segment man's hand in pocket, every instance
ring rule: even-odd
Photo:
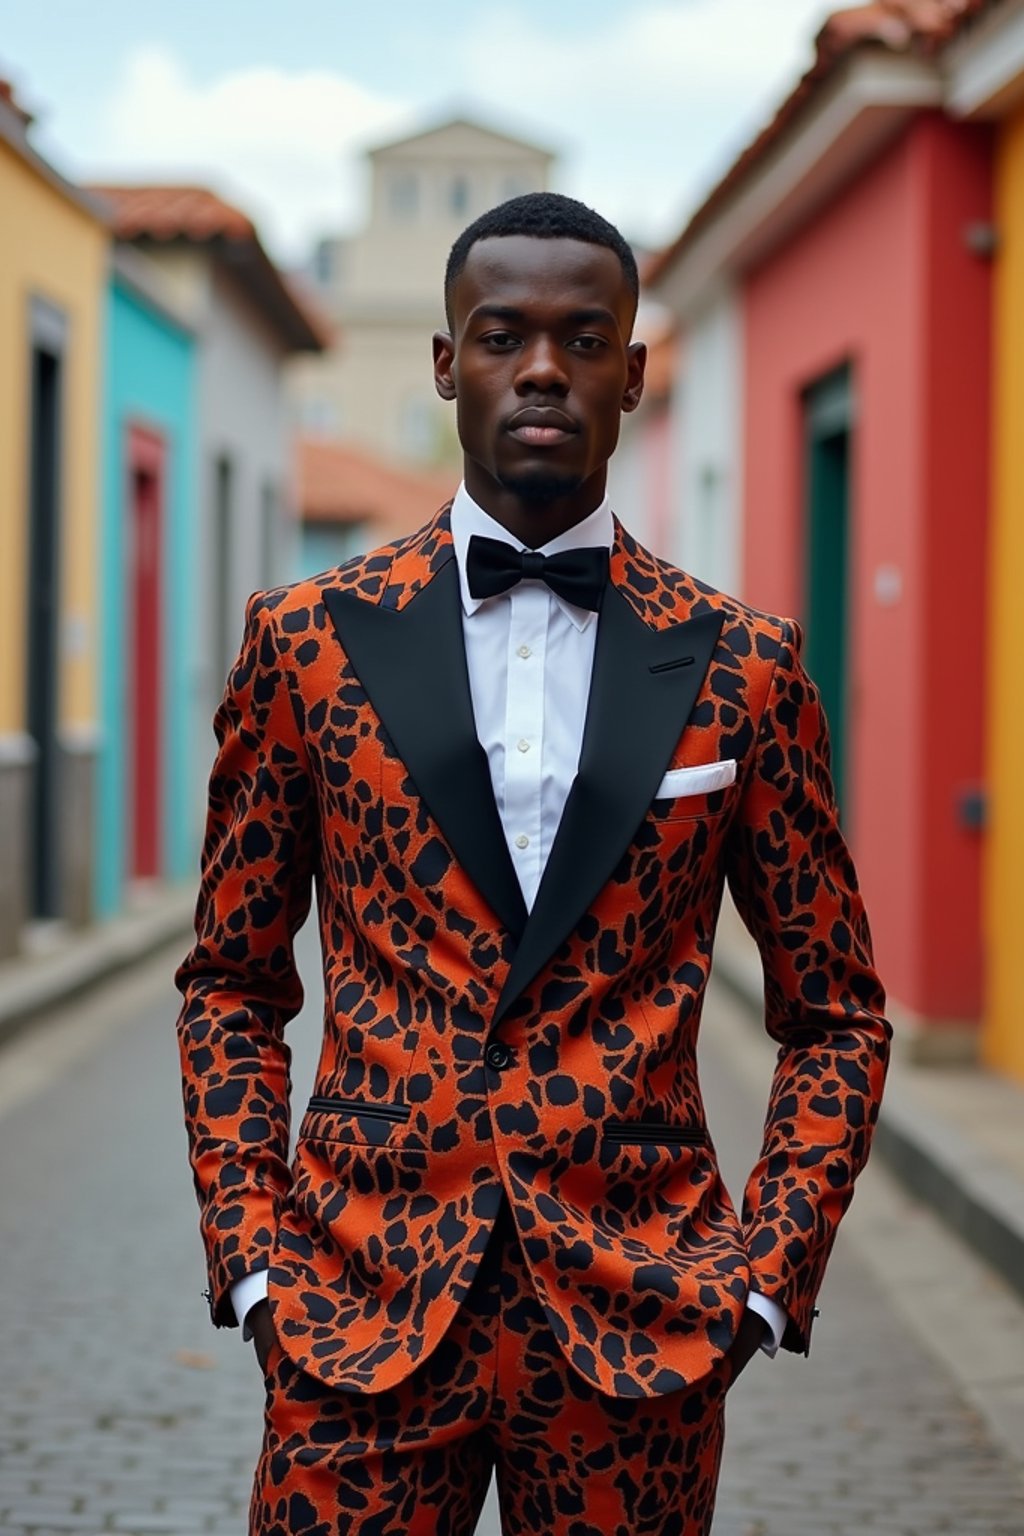
[[[730,1387],[745,1368],[764,1340],[768,1329],[765,1320],[749,1308],[745,1312],[736,1335],[728,1353],[728,1358],[732,1368],[730,1380]]]
[[[246,1315],[246,1322],[253,1336],[254,1345],[261,1372],[266,1375],[271,1350],[277,1338],[268,1300],[264,1298],[255,1304]]]

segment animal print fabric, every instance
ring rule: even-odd
[[[469,1536],[475,1529],[494,1466],[505,1536],[704,1536],[710,1531],[722,1448],[728,1364],[724,1361],[697,1385],[661,1397],[621,1399],[601,1394],[569,1367],[533,1287],[506,1203],[469,1292],[437,1350],[396,1387],[368,1396],[336,1391],[302,1371],[278,1346],[272,1350],[267,1369],[264,1441],[251,1497],[250,1536]]]
[[[653,800],[638,825],[621,826],[621,857],[605,885],[492,1033],[492,1018],[517,945],[456,860],[335,633],[323,597],[333,587],[400,616],[453,557],[446,509],[416,536],[318,577],[250,600],[243,643],[219,710],[194,947],[176,974],[184,998],[178,1025],[188,1137],[208,1261],[212,1321],[233,1327],[230,1284],[268,1266],[271,1311],[290,1366],[332,1388],[394,1391],[431,1357],[466,1300],[503,1196],[508,1198],[533,1286],[553,1337],[582,1383],[620,1399],[672,1395],[712,1374],[732,1341],[751,1281],[787,1310],[786,1348],[806,1349],[817,1291],[840,1220],[868,1151],[885,1075],[890,1035],[861,897],[832,796],[826,727],[816,690],[801,667],[797,627],[755,612],[654,558],[617,525],[610,580],[642,626],[656,631],[714,613],[723,621],[712,659],[669,761],[653,765],[653,786],[668,769],[736,759],[734,785],[681,803]],[[765,963],[767,1027],[780,1046],[761,1152],[738,1215],[721,1180],[697,1079],[696,1044],[725,874]],[[289,1161],[289,1052],[283,1029],[302,1002],[291,946],[315,880],[325,985],[323,1038],[314,1102],[298,1109],[298,1148]]]

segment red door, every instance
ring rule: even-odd
[[[128,692],[127,750],[131,814],[130,873],[134,878],[156,877],[161,873],[163,670],[162,658],[163,572],[164,442],[155,434],[133,425],[128,432],[129,517],[128,618],[126,669]]]

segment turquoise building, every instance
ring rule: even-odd
[[[97,771],[94,909],[99,917],[111,917],[123,908],[128,892],[147,882],[187,881],[195,873],[197,793],[192,705],[197,673],[195,597],[198,537],[196,338],[158,270],[137,252],[117,247],[112,258],[106,296],[101,518],[99,543],[100,741]]]

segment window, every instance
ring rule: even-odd
[[[403,171],[392,174],[389,188],[389,203],[391,212],[396,218],[408,220],[416,216],[419,205],[419,184],[417,175],[413,172]]]
[[[215,697],[219,697],[234,657],[235,616],[231,610],[231,561],[233,541],[233,464],[228,454],[221,454],[214,460],[214,472],[212,532],[213,579],[211,585],[211,625],[213,672],[212,681]]]
[[[314,259],[314,271],[317,282],[328,286],[333,275],[332,246],[328,240],[322,240],[316,247]]]
[[[719,540],[724,485],[722,471],[717,465],[707,462],[702,465],[698,480],[698,492],[693,531],[693,542],[690,556],[693,569],[702,574],[715,570],[716,565],[716,550]]]
[[[468,177],[460,173],[452,177],[449,186],[449,210],[452,215],[460,218],[467,215],[470,203],[470,190]]]
[[[275,584],[276,560],[277,495],[275,486],[269,481],[264,481],[261,491],[260,518],[260,562],[261,568],[260,579],[263,586],[267,589]]]

